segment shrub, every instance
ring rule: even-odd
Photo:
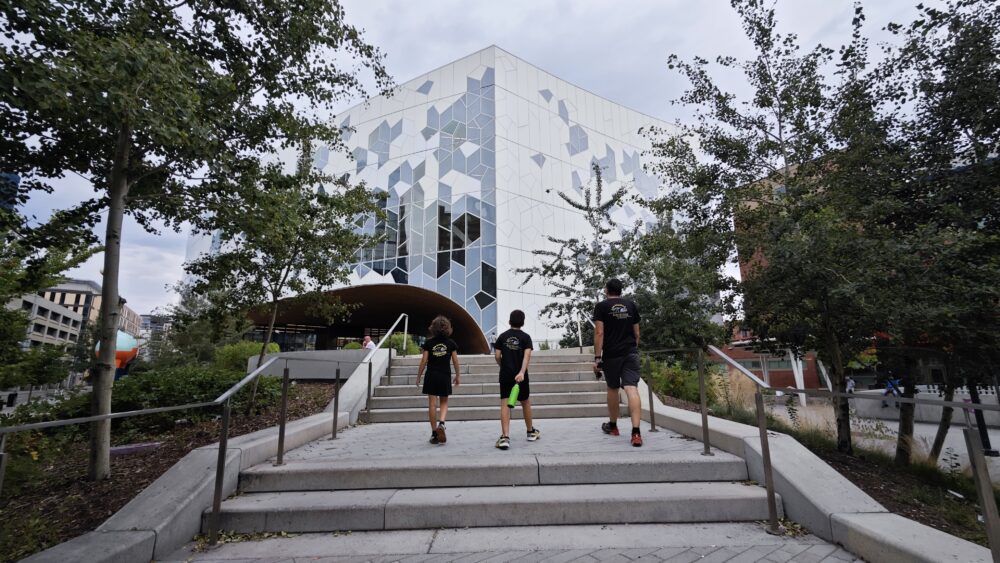
[[[363,348],[361,344],[357,342],[349,342],[342,348],[345,350],[358,350]]]
[[[407,337],[406,351],[403,350],[403,334],[393,334],[382,344],[382,348],[391,348],[395,350],[398,355],[412,355],[419,354],[421,351],[418,345],[413,341],[412,337]]]
[[[653,390],[664,395],[699,404],[700,400],[698,373],[696,369],[692,369],[679,362],[670,363],[650,361],[642,366],[648,383],[651,379]],[[706,373],[706,402],[713,405],[716,401],[716,392],[712,382],[711,374]]]
[[[259,356],[262,344],[262,342],[242,341],[236,343],[230,344],[216,348],[215,355],[214,365],[216,369],[239,371],[243,373],[247,373],[248,358]],[[268,345],[267,353],[276,353],[280,352],[280,347],[273,342]]]

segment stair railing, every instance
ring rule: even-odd
[[[765,530],[770,534],[779,535],[783,533],[777,514],[777,507],[766,423],[766,413],[764,406],[762,390],[771,388],[768,384],[714,346],[708,345],[707,350],[738,370],[742,374],[748,377],[755,385],[755,407],[761,446],[765,485],[769,517]],[[649,389],[649,408],[651,425],[655,427],[655,418],[652,394],[653,381],[652,364],[654,355],[659,354],[666,355],[693,354],[696,362],[699,381],[699,396],[701,419],[703,450],[702,455],[715,455],[711,452],[706,390],[705,349],[686,347],[644,351],[647,382]]]
[[[273,357],[248,374],[212,401],[165,407],[161,407],[83,417],[10,426],[0,426],[0,490],[1,492],[4,472],[9,454],[4,451],[6,435],[26,431],[53,428],[113,419],[126,418],[151,414],[212,407],[222,405],[223,409],[221,424],[213,503],[213,511],[209,521],[209,543],[213,545],[217,544],[219,515],[224,478],[226,454],[230,423],[232,397],[250,383],[256,380],[273,364],[278,361],[279,357]],[[285,371],[287,375],[287,362]]]

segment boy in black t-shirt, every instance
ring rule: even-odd
[[[456,387],[460,385],[460,367],[457,352],[457,345],[450,337],[452,333],[452,326],[449,319],[443,316],[438,316],[432,322],[429,328],[432,336],[422,344],[423,354],[417,371],[416,386],[421,387],[420,381],[426,367],[427,377],[422,388],[422,393],[428,396],[428,413],[432,432],[430,444],[443,444],[447,441],[445,427],[448,405],[448,398],[452,392],[452,383]],[[453,363],[455,370],[454,382],[452,381],[449,362]],[[438,404],[440,412],[438,416]]]
[[[540,431],[533,427],[531,411],[528,367],[533,346],[530,335],[521,330],[525,319],[524,311],[515,310],[510,313],[509,323],[511,328],[497,337],[495,348],[495,358],[500,368],[499,378],[501,402],[501,419],[502,433],[495,446],[503,451],[510,447],[509,435],[510,411],[507,403],[515,383],[519,385],[518,400],[522,406],[528,441],[536,441],[540,436]]]

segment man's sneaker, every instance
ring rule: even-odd
[[[643,444],[642,438],[640,434],[633,434],[631,437],[631,445],[635,447],[641,447]]]
[[[447,441],[444,423],[439,423],[438,427],[435,431],[436,436],[438,440],[438,443],[443,444]]]
[[[506,436],[501,436],[496,443],[496,448],[503,450],[507,450],[510,446],[510,439]]]
[[[432,431],[429,443],[434,444],[438,444],[439,442],[438,436],[436,431]]]
[[[617,425],[613,425],[607,421],[606,423],[602,423],[601,427],[603,432],[610,435],[615,436],[619,436],[620,434],[619,429],[618,431]]]
[[[539,439],[541,434],[539,430],[533,427],[531,430],[527,431],[527,441],[535,441]]]

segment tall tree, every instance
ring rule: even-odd
[[[284,174],[277,165],[268,165],[252,180],[258,183],[252,200],[239,210],[219,210],[214,220],[221,240],[220,252],[200,258],[184,266],[196,279],[191,288],[195,293],[208,296],[224,307],[245,311],[265,304],[269,321],[258,359],[259,366],[271,341],[281,298],[295,295],[305,300],[325,318],[337,318],[348,310],[329,300],[324,292],[336,284],[346,282],[350,264],[360,248],[376,241],[359,233],[353,221],[360,215],[373,214],[379,211],[375,195],[362,184],[350,185],[345,177],[334,182],[304,165],[294,174]],[[324,183],[328,188],[316,189]]]
[[[867,47],[860,31],[864,16],[859,6],[855,10],[852,41],[838,52],[819,45],[803,53],[794,34],[777,33],[775,10],[760,0],[731,1],[756,52],[748,61],[723,56],[715,60],[723,72],[738,71],[753,90],[749,99],[741,100],[717,86],[703,57],[686,62],[673,55],[669,64],[689,80],[691,87],[678,101],[695,109],[695,125],[681,126],[681,135],[668,136],[653,130],[655,171],[677,189],[659,203],[676,218],[680,237],[716,263],[738,258],[747,275],[735,288],[742,299],[745,326],[750,327],[761,345],[782,348],[790,347],[800,353],[813,348],[830,367],[837,390],[845,390],[845,363],[870,345],[885,287],[878,278],[887,259],[881,234],[865,232],[859,225],[867,198],[862,197],[872,177],[892,176],[881,168],[894,164],[893,149],[886,141],[886,126],[875,112],[866,73]],[[852,451],[847,400],[834,401],[839,449]],[[840,79],[832,85],[825,73],[832,69]]]
[[[1000,5],[986,0],[954,0],[940,7],[920,6],[920,16],[908,25],[890,24],[889,29],[901,38],[901,44],[888,46],[886,60],[879,72],[880,93],[889,110],[900,114],[900,125],[894,134],[912,155],[906,183],[873,186],[881,200],[896,202],[868,224],[891,225],[895,239],[907,247],[895,268],[907,274],[900,280],[907,298],[905,306],[892,308],[891,324],[885,329],[891,345],[947,358],[949,368],[943,391],[946,399],[951,399],[956,388],[989,382],[1000,364],[1000,336],[996,329],[1000,322],[1000,236],[1000,111]],[[900,432],[896,460],[908,464],[911,454],[910,435]],[[931,457],[938,455],[951,418],[951,409],[945,409]],[[912,427],[912,407],[903,406],[901,429]]]
[[[592,182],[585,186],[579,196],[562,191],[557,192],[560,198],[573,208],[581,212],[589,227],[586,235],[581,237],[561,238],[549,235],[545,238],[560,249],[556,251],[541,249],[531,251],[540,260],[536,266],[515,269],[514,273],[524,275],[524,284],[537,276],[554,289],[551,296],[557,299],[543,308],[540,314],[575,333],[577,321],[586,322],[607,279],[618,278],[628,282],[627,266],[635,247],[633,243],[639,228],[624,229],[611,218],[611,211],[626,199],[627,186],[623,185],[606,196],[602,170],[597,163],[592,163]]]
[[[204,181],[242,174],[263,154],[315,138],[336,146],[339,134],[322,113],[345,95],[363,93],[356,73],[362,66],[372,70],[380,86],[388,85],[380,52],[363,41],[358,30],[347,23],[338,0],[312,0],[233,3],[193,0],[168,3],[152,0],[44,0],[0,3],[0,24],[9,38],[0,45],[0,128],[0,159],[32,189],[49,189],[51,178],[77,174],[95,188],[94,208],[107,209],[100,336],[101,352],[94,378],[92,414],[110,413],[114,347],[120,307],[118,285],[123,216],[128,213],[150,232],[158,220],[177,228],[183,221],[209,217],[213,208],[236,205],[247,196],[225,191],[253,185],[246,182]],[[92,424],[90,478],[101,479],[110,476],[110,420]]]

